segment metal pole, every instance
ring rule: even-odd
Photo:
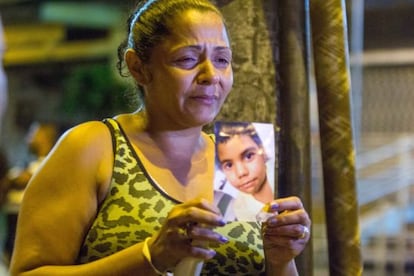
[[[279,76],[277,109],[279,114],[277,119],[280,130],[278,145],[278,197],[282,197],[294,195],[301,198],[307,211],[311,214],[311,182],[310,147],[309,86],[310,73],[309,66],[309,40],[308,0],[279,0],[276,8],[279,20],[278,49],[279,58],[276,70]],[[295,259],[300,275],[312,275],[313,271],[312,248],[311,240],[303,253]]]
[[[352,107],[353,120],[354,128],[353,126],[354,133],[356,150],[358,151],[360,143],[362,121],[363,81],[363,58],[364,24],[364,0],[351,0],[351,28],[350,35],[351,37],[350,42],[351,64],[352,95],[352,101],[351,99]]]
[[[358,205],[356,193],[355,158],[351,121],[349,57],[347,43],[345,8],[343,0],[311,0],[311,14],[313,45],[319,116],[320,138],[325,198],[325,203],[328,244],[330,275],[341,276],[362,275],[362,262],[361,258],[358,216]]]

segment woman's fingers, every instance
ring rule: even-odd
[[[204,242],[215,242],[224,243],[229,242],[227,238],[214,231],[214,229],[201,224],[196,224],[189,228],[188,235],[190,237],[193,239],[193,244],[197,244],[197,241],[198,243],[203,245],[207,243]]]
[[[300,224],[305,226],[310,227],[311,223],[310,219],[307,213],[304,209],[300,209],[296,210],[286,210],[280,213],[276,214],[272,216],[267,219],[266,224],[270,227],[274,227],[284,225],[296,224]]]
[[[275,227],[264,226],[263,233],[264,236],[276,236],[285,237],[291,239],[296,239],[296,240],[300,239],[304,240],[308,240],[310,236],[310,231],[309,227],[304,225],[298,224],[289,224],[291,225],[286,225]]]
[[[152,246],[154,251],[160,254],[160,258],[155,254],[155,258],[159,261],[165,258],[164,256],[170,256],[168,261],[163,265],[175,265],[181,259],[185,257],[194,257],[203,259],[207,259],[211,258],[215,255],[215,251],[209,248],[210,243],[226,243],[227,239],[214,231],[215,227],[226,225],[218,209],[213,204],[206,200],[202,199],[195,199],[175,206],[170,212],[165,222],[160,230],[153,238]]]
[[[218,208],[208,201],[204,199],[196,199],[177,206],[173,208],[169,214],[168,219],[168,223],[175,225],[184,226],[188,223],[198,224],[202,224],[213,227],[216,226],[222,226],[226,224]]]
[[[282,212],[286,210],[293,210],[302,209],[303,207],[302,201],[298,197],[292,196],[291,197],[281,198],[276,199],[274,200],[270,203],[268,208],[273,211]]]
[[[293,258],[301,252],[310,238],[310,231],[311,221],[308,214],[304,208],[301,200],[297,197],[289,197],[285,198],[281,198],[273,201],[266,207],[272,210],[271,214],[262,225],[262,231],[264,242],[264,246],[266,251],[272,252],[272,254],[285,254],[286,260]]]

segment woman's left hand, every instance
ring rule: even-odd
[[[269,217],[262,225],[262,232],[264,248],[267,261],[277,265],[280,264],[285,264],[289,262],[303,251],[310,238],[310,230],[311,222],[308,214],[304,208],[301,200],[297,197],[288,197],[275,200],[264,207],[270,212],[274,212],[276,214]]]

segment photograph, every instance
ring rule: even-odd
[[[215,202],[228,220],[255,221],[257,215],[266,203],[271,202],[274,198],[274,189],[275,147],[274,128],[272,124],[247,122],[215,122],[214,129],[216,146],[215,171]]]

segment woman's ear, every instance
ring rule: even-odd
[[[151,75],[148,71],[146,66],[141,60],[133,49],[128,49],[125,53],[125,61],[129,70],[129,71],[134,78],[138,83],[138,84],[143,85],[148,84],[151,80]]]

